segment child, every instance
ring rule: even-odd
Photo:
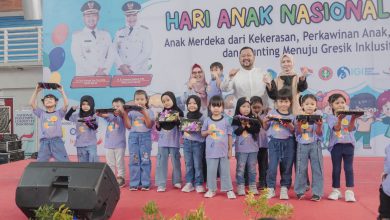
[[[134,111],[130,111],[127,118],[131,120],[125,120],[125,124],[128,129],[130,129],[128,140],[129,154],[130,158],[129,161],[130,183],[130,190],[135,191],[140,187],[142,191],[149,191],[151,184],[151,163],[150,156],[152,148],[151,135],[151,130],[154,123],[154,116],[153,112],[149,108],[148,102],[149,100],[147,94],[144,90],[137,90],[134,94],[134,100],[135,104],[143,108],[142,112]]]
[[[223,70],[223,65],[219,62],[215,62],[210,65],[210,67],[211,79],[208,86],[208,91],[207,93],[209,102],[210,98],[216,95],[223,97],[222,96],[222,91],[220,87],[221,83],[224,79]]]
[[[261,127],[260,130],[258,137],[259,151],[257,157],[259,173],[259,183],[258,188],[262,189],[266,188],[266,178],[268,166],[268,141],[266,131],[265,129]],[[265,112],[263,108],[263,103],[261,97],[257,96],[253,96],[250,100],[251,104],[251,110],[253,115],[262,123],[262,121],[265,117],[266,116]]]
[[[205,192],[203,185],[204,180],[203,175],[202,169],[203,165],[202,164],[204,152],[204,138],[199,130],[198,132],[184,132],[183,136],[184,142],[183,149],[186,168],[186,174],[185,176],[186,180],[186,184],[181,191],[186,192],[190,192],[196,189],[196,192],[201,193]],[[200,111],[201,107],[201,101],[199,97],[195,95],[192,95],[187,98],[186,104],[188,112],[187,115],[187,119],[190,119],[199,120],[202,124],[205,118]]]
[[[287,87],[278,91],[275,103],[276,109],[269,112],[263,122],[264,127],[267,131],[267,135],[269,138],[268,146],[269,156],[269,165],[266,178],[267,182],[268,192],[267,198],[273,198],[275,195],[276,180],[278,164],[280,164],[280,172],[281,178],[280,185],[281,183],[280,199],[285,200],[289,199],[288,190],[292,182],[292,168],[295,151],[294,131],[294,127],[292,123],[294,116],[289,112],[292,100],[291,93]],[[280,120],[270,120],[273,118],[287,119],[291,122]]]
[[[242,119],[234,118],[232,122],[233,130],[236,136],[235,141],[235,145],[237,164],[236,170],[237,192],[238,195],[245,195],[245,185],[244,172],[246,167],[248,168],[249,186],[249,191],[256,195],[258,192],[256,184],[256,176],[257,156],[259,148],[258,141],[258,135],[260,131],[260,125],[259,121],[255,119],[251,112],[251,108],[249,100],[244,97],[237,99],[237,102],[235,112],[235,117],[246,117],[251,119]]]
[[[168,158],[169,154],[171,155],[171,159],[173,167],[172,181],[175,188],[181,189],[181,175],[180,152],[179,153],[180,145],[179,141],[180,133],[178,127],[180,123],[179,121],[175,122],[165,122],[161,123],[157,120],[156,124],[156,128],[159,132],[158,149],[157,159],[156,174],[156,183],[158,187],[156,192],[164,192],[166,188]],[[177,107],[175,95],[172,92],[168,91],[162,94],[161,99],[164,108],[161,113],[165,114],[167,113],[178,112],[180,117],[183,117],[184,115],[181,109]]]
[[[99,162],[97,154],[97,139],[96,134],[98,126],[97,120],[94,116],[95,113],[94,108],[94,101],[93,97],[86,95],[81,98],[80,103],[80,108],[78,114],[73,114],[76,110],[78,106],[73,106],[67,113],[65,117],[66,120],[76,123],[76,141],[75,145],[77,149],[78,162]]]
[[[296,139],[298,143],[297,150],[296,175],[294,187],[294,190],[299,200],[303,199],[307,184],[308,162],[310,160],[312,175],[312,190],[313,194],[311,198],[312,201],[320,201],[323,194],[323,161],[321,144],[322,130],[322,120],[318,120],[312,124],[306,121],[298,121],[296,123]],[[299,101],[305,115],[312,115],[315,113],[317,100],[315,96],[311,94],[307,94],[301,97]]]
[[[328,101],[332,109],[333,115],[329,115],[327,119],[330,131],[329,150],[331,154],[332,164],[332,184],[333,190],[327,198],[331,200],[337,200],[342,197],[340,190],[340,177],[342,160],[344,160],[344,169],[347,189],[345,192],[345,201],[350,202],[354,202],[356,201],[353,190],[354,185],[353,162],[355,141],[354,136],[356,115],[348,116],[341,114],[335,117],[335,113],[338,111],[346,110],[346,98],[337,92],[329,97]]]
[[[380,198],[379,215],[378,220],[381,220],[390,219],[390,208],[389,210],[390,204],[390,146],[389,144],[386,148],[385,152],[386,154],[384,167],[384,171],[382,175],[382,182],[379,192],[380,190]]]
[[[40,146],[37,161],[41,162],[45,162],[49,161],[51,157],[58,161],[69,161],[69,159],[62,138],[62,120],[64,117],[67,110],[68,104],[68,100],[62,86],[57,89],[61,94],[63,98],[63,106],[60,110],[55,110],[58,103],[58,98],[52,94],[48,94],[41,100],[45,109],[45,111],[37,106],[36,99],[38,94],[42,89],[37,85],[29,103],[33,110],[33,113],[39,118],[40,122]]]
[[[97,113],[97,116],[104,118],[107,123],[108,123],[105,138],[106,158],[107,163],[112,170],[115,175],[115,170],[117,170],[117,181],[120,187],[125,187],[125,165],[124,158],[126,146],[126,132],[124,124],[124,120],[122,114],[126,114],[123,110],[123,106],[126,102],[121,98],[115,98],[112,102],[113,108],[117,110],[114,114],[105,114]]]
[[[219,165],[221,184],[221,191],[226,191],[228,199],[235,199],[236,197],[234,193],[230,173],[230,164],[229,159],[232,154],[232,128],[227,119],[223,115],[224,102],[221,96],[213,96],[210,100],[208,107],[212,114],[211,116],[206,119],[202,126],[202,136],[206,138],[206,149],[207,171],[207,182],[208,190],[203,197],[210,198],[216,196],[217,184],[217,170]]]

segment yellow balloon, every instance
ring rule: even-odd
[[[58,72],[54,72],[50,75],[49,82],[53,83],[57,83],[60,84],[61,80],[61,74]]]

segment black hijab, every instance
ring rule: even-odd
[[[200,112],[201,106],[201,100],[198,96],[194,95],[192,95],[187,98],[186,103],[187,108],[188,110],[188,105],[190,100],[193,99],[196,103],[198,107],[196,111],[192,112],[188,111],[187,116],[188,119],[195,119],[197,120],[201,118],[202,117],[202,113]]]
[[[86,95],[80,99],[80,104],[79,117],[83,118],[86,117],[93,116],[95,112],[94,108],[95,106],[94,100],[92,96]],[[84,102],[88,102],[89,106],[90,106],[90,110],[88,111],[83,111],[82,108],[82,103]]]
[[[177,105],[176,98],[173,92],[168,91],[164,93],[161,95],[161,99],[164,96],[169,96],[173,103],[173,106],[170,108],[166,108],[164,107],[163,111],[168,110],[176,111],[179,112],[179,116],[182,117],[184,117],[184,113],[183,112]]]
[[[174,111],[175,111],[179,112],[179,116],[182,117],[184,117],[184,113],[183,112],[177,105],[176,98],[173,92],[167,91],[161,95],[161,100],[163,96],[167,96],[172,100],[173,104],[174,105],[170,108],[166,108],[164,107],[163,111],[169,110]],[[172,130],[175,126],[179,126],[180,125],[180,121],[179,121],[176,123],[166,122],[160,123],[160,127],[166,130]]]

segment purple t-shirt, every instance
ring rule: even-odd
[[[228,156],[228,135],[232,135],[232,127],[229,122],[224,116],[220,120],[216,121],[212,120],[211,118],[207,118],[204,122],[202,127],[202,131],[212,130],[214,134],[206,136],[206,158],[220,158]]]
[[[351,117],[350,115],[344,116],[346,117],[342,119],[340,131],[334,131],[334,127],[337,123],[338,122],[338,118],[334,115],[328,115],[327,120],[328,125],[330,130],[330,137],[328,150],[329,148],[330,152],[333,148],[333,146],[339,143],[350,143],[354,145],[355,147],[355,140],[354,135],[356,128],[353,131],[349,132],[348,130],[348,126],[350,123]]]
[[[261,126],[260,131],[258,137],[258,144],[260,148],[268,148],[268,142],[267,131],[262,127]],[[266,115],[264,114],[263,114],[259,116],[260,118],[260,119],[264,120],[264,119]]]
[[[162,128],[161,129],[159,132],[159,136],[158,145],[160,147],[175,147],[179,148],[180,146],[180,141],[179,143],[180,137],[180,132],[177,126],[174,127],[174,128],[170,130],[166,130]]]
[[[281,124],[277,121],[270,120],[269,122],[269,126],[267,132],[267,136],[271,138],[280,139],[287,139],[293,136],[293,133],[286,127]],[[294,115],[290,114],[282,114],[277,111],[277,110],[274,109],[270,111],[267,116],[279,117],[283,118],[290,119],[293,121],[294,121]]]
[[[252,134],[248,133],[243,133],[239,136],[236,136],[234,143],[235,147],[235,152],[249,153],[258,152],[259,149],[258,140],[255,141],[253,138]],[[237,129],[239,127],[237,126],[232,126],[233,131]]]
[[[50,139],[55,138],[57,137],[62,138],[62,120],[67,112],[62,109],[62,108],[56,111],[49,113],[40,108],[33,109],[33,113],[39,118],[40,122],[40,134],[39,138],[42,139]]]
[[[384,191],[386,195],[390,196],[390,145],[388,145],[385,150],[385,154],[386,154],[385,158],[384,169],[384,173],[388,175],[387,176],[382,183],[383,191]]]
[[[295,132],[296,130],[296,139],[298,143],[304,144],[308,144],[320,141],[321,139],[322,141],[322,136],[318,136],[315,132],[318,126],[316,124],[312,124],[306,123],[307,124],[302,124],[301,127],[302,133],[300,134],[299,135],[296,128]],[[297,120],[295,123],[295,127],[299,126],[298,125]]]
[[[70,116],[69,121],[74,122],[76,125],[76,141],[75,146],[78,147],[83,147],[97,145],[97,139],[96,135],[97,131],[89,128],[84,122],[78,122],[79,118],[80,119],[78,111],[77,113],[73,113],[71,117]]]
[[[209,85],[210,87],[210,91],[208,91],[207,96],[208,96],[208,100],[210,100],[210,98],[216,95],[222,96],[222,91],[217,85],[217,81],[215,80],[210,80]],[[220,77],[221,83],[224,79],[224,76],[223,73]]]
[[[130,132],[147,132],[151,131],[151,128],[147,128],[144,121],[144,115],[141,113],[137,111],[131,111],[128,113],[129,119],[130,117],[131,127]],[[152,110],[148,109],[147,112],[152,123],[152,127],[153,126],[154,120],[154,114]]]
[[[107,123],[108,123],[107,126],[105,138],[105,148],[111,149],[116,148],[126,148],[126,131],[123,120],[120,116],[116,116],[112,114],[108,114],[110,115],[106,118],[104,118]]]
[[[204,142],[205,140],[205,138],[201,135],[201,131],[197,132],[183,132],[183,139],[185,139],[193,141]],[[202,117],[198,120],[202,122],[202,124],[203,124],[206,118],[203,114]]]

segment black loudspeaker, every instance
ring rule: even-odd
[[[31,162],[26,168],[16,190],[16,204],[23,212],[28,217],[34,217],[34,210],[38,209],[40,205],[51,204],[56,208],[64,204],[72,210],[78,218],[91,220],[106,219],[110,218],[120,197],[120,190],[114,174],[107,164],[103,163],[85,163],[63,162]]]

